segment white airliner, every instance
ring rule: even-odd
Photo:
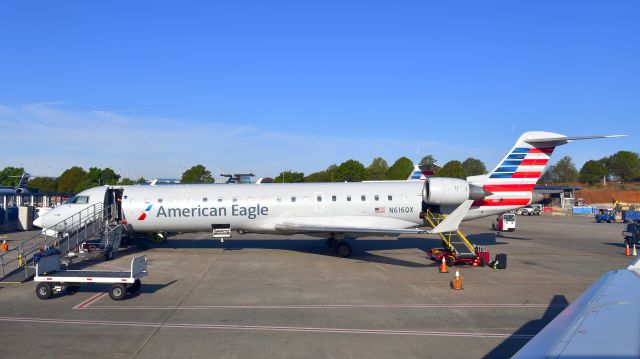
[[[534,186],[546,166],[555,147],[575,140],[614,137],[620,135],[606,136],[570,137],[554,133],[534,131],[523,133],[513,148],[489,174],[470,177],[465,180],[455,178],[429,177],[424,180],[338,183],[254,184],[237,185],[217,184],[186,184],[159,186],[140,185],[134,186],[104,186],[85,190],[34,221],[34,225],[43,228],[54,226],[64,219],[96,203],[119,205],[119,218],[129,231],[157,233],[170,232],[231,231],[284,234],[288,235],[301,233],[331,238],[341,256],[349,256],[351,249],[344,239],[375,235],[393,236],[410,233],[438,233],[456,231],[461,221],[496,215],[531,204]],[[429,231],[417,228],[426,224],[422,214],[426,208],[448,215],[437,227]],[[64,222],[54,230],[64,232]]]

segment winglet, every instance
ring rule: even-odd
[[[437,233],[454,232],[458,230],[460,224],[464,218],[468,211],[474,201],[472,200],[467,200],[459,206],[439,224],[432,230],[427,233]]]

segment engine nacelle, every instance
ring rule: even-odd
[[[489,194],[481,187],[469,183],[465,180],[453,178],[435,177],[429,177],[426,181],[423,191],[423,198],[424,202],[430,205],[458,205],[467,200],[482,200]]]
[[[22,188],[16,188],[16,193],[19,194],[23,193],[24,191],[24,189]]]

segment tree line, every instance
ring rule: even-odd
[[[295,172],[290,170],[282,172],[273,179],[274,182],[283,183],[318,182],[352,182],[370,180],[405,180],[412,172],[414,168],[413,162],[408,157],[402,157],[398,159],[390,166],[386,160],[380,157],[375,157],[368,166],[356,160],[352,159],[345,161],[338,165],[333,164],[324,170],[316,172],[306,175],[301,172]],[[438,166],[435,158],[431,155],[426,155],[418,164],[432,166],[437,176],[446,177],[465,178],[470,176],[483,174],[487,172],[485,164],[480,160],[473,158],[469,158],[462,162],[456,160],[447,162],[442,167]]]
[[[614,154],[602,158],[598,160],[590,160],[586,162],[579,171],[578,171],[570,156],[565,156],[555,164],[548,167],[543,174],[541,178],[541,183],[575,183],[579,182],[587,184],[601,182],[605,179],[612,180],[617,180],[623,182],[640,180],[640,153],[629,151],[619,151]]]
[[[541,178],[541,182],[546,184],[559,183],[600,183],[604,178],[621,181],[640,180],[640,154],[629,151],[619,151],[614,154],[595,160],[588,160],[579,171],[569,156],[565,156],[556,163],[547,167]],[[283,171],[274,178],[265,178],[264,182],[294,183],[305,182],[353,182],[369,180],[404,180],[413,172],[414,164],[408,157],[400,157],[390,167],[385,159],[377,157],[367,166],[354,159],[347,160],[338,165],[334,164],[323,170],[306,175],[302,172]],[[57,178],[39,176],[30,179],[26,187],[43,192],[56,192],[77,193],[89,188],[104,185],[129,185],[146,183],[145,178],[141,177],[137,179],[123,178],[112,169],[92,167],[87,171],[77,165],[66,170]],[[419,164],[433,167],[436,176],[443,177],[463,178],[487,173],[486,165],[480,160],[470,157],[463,161],[453,160],[440,166],[431,154],[422,158]],[[215,178],[205,166],[198,164],[184,171],[180,179],[181,183],[215,183]],[[0,185],[9,186],[17,186],[21,175],[25,172],[23,167],[6,167],[0,171]]]

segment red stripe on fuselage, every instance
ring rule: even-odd
[[[541,176],[541,172],[515,172],[514,174],[513,172],[512,178],[538,178]]]
[[[535,185],[536,184],[497,184],[493,185],[485,185],[483,188],[488,191],[493,193],[500,192],[517,192],[532,191]]]
[[[545,148],[534,148],[536,147],[529,149],[529,153],[542,153],[550,155],[554,151],[555,147]]]
[[[519,165],[519,166],[523,166],[540,165],[545,165],[548,163],[548,159],[524,159]]]
[[[530,199],[526,198],[510,199],[506,199],[487,199],[475,201],[473,202],[472,206],[524,206],[529,204]]]

